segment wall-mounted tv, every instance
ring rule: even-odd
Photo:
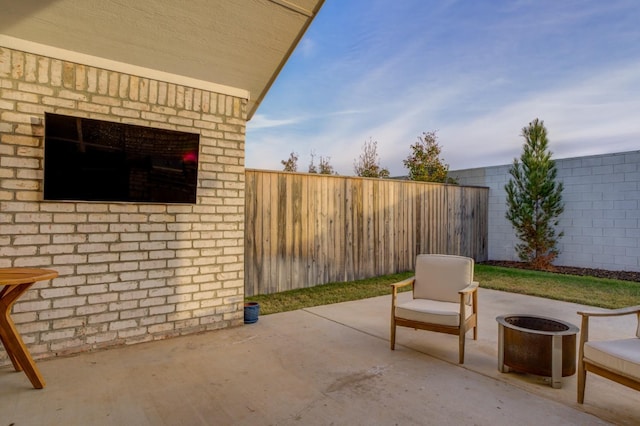
[[[100,201],[158,203],[196,203],[199,144],[198,134],[47,113],[45,118],[44,167],[44,200]]]

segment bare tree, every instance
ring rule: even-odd
[[[322,157],[321,155],[320,159],[319,168],[319,173],[322,174],[332,175],[337,174],[334,170],[330,163],[329,164],[330,157]]]
[[[381,167],[379,163],[379,157],[377,151],[377,141],[373,141],[371,138],[363,144],[362,153],[357,160],[354,160],[354,170],[357,176],[365,177],[388,178],[389,176],[389,170]]]
[[[318,169],[314,162],[315,158],[315,153],[312,151],[310,155],[311,156],[311,160],[308,169],[308,173],[316,174],[318,173]]]
[[[283,171],[292,172],[296,172],[297,168],[298,154],[294,152],[291,152],[289,158],[286,160],[281,160],[281,163],[284,167]]]

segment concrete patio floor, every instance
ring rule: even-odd
[[[399,327],[396,351],[388,350],[390,295],[260,317],[257,324],[37,362],[48,384],[44,390],[34,390],[23,373],[14,372],[10,365],[0,368],[0,425],[305,425],[561,425],[640,424],[640,392],[588,374],[585,405],[576,404],[576,375],[564,378],[561,390],[549,387],[549,379],[517,373],[500,373],[497,369],[497,315],[512,313],[535,314],[561,319],[580,326],[577,312],[584,306],[532,297],[479,289],[479,340],[475,341],[468,335],[465,365],[457,365],[457,337]],[[591,338],[633,335],[636,318],[629,316],[617,319],[591,322]]]

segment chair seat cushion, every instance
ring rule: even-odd
[[[455,327],[460,326],[459,315],[459,303],[446,302],[422,299],[414,299],[396,306],[395,313],[396,317],[409,320]],[[469,308],[464,310],[467,318],[472,314],[472,309]]]
[[[585,343],[584,348],[584,357],[588,360],[594,363],[635,379],[640,381],[640,338],[633,338],[629,339],[625,339],[606,341],[590,341]]]

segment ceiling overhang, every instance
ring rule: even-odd
[[[120,71],[125,65],[133,74],[170,81],[176,78],[192,83],[196,87],[212,89],[248,99],[248,119],[252,117],[282,68],[322,6],[324,0],[116,0],[0,0],[0,46],[14,47],[66,60],[76,58],[86,64]]]

